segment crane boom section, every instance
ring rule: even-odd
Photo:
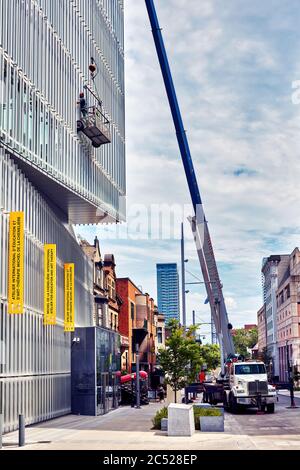
[[[188,141],[184,127],[180,109],[177,98],[173,80],[167,55],[154,3],[154,0],[145,0],[157,54],[164,82],[176,133],[179,148],[191,197],[195,215],[194,222],[192,226],[201,268],[212,313],[219,339],[220,345],[223,350],[224,355],[234,354],[234,348],[232,338],[228,328],[228,317],[217,267],[207,223],[204,212],[199,188],[193,164]]]

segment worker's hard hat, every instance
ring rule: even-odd
[[[79,97],[82,98],[84,97],[84,92],[80,92]]]

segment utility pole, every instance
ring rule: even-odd
[[[181,271],[182,291],[182,319],[183,327],[186,328],[186,308],[185,287],[185,265],[184,244],[184,226],[182,222],[181,227]]]
[[[286,355],[287,371],[287,381],[290,382],[290,368],[289,361],[290,363],[289,358],[289,350],[288,341],[286,341]]]
[[[140,409],[140,373],[139,356],[139,345],[140,344],[136,343],[136,408]]]
[[[192,313],[192,325],[194,326],[196,325],[195,316],[195,310],[193,310]],[[196,340],[197,338],[196,331],[194,331],[194,336]]]
[[[290,390],[290,397],[291,403],[289,407],[286,408],[298,408],[295,403],[294,396],[294,380],[293,375],[291,370],[289,352],[289,345],[287,340],[286,343],[286,351],[287,371],[288,379]]]

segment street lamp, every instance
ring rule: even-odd
[[[181,281],[182,301],[182,318],[183,326],[186,327],[186,304],[185,293],[186,295],[185,286],[185,263],[189,261],[185,258],[184,236],[184,225],[182,222],[181,227]]]
[[[142,408],[140,406],[140,371],[139,352],[139,345],[140,344],[136,343],[136,408],[138,409]]]
[[[135,405],[134,394],[134,375],[132,372],[131,377],[131,406],[133,409]]]

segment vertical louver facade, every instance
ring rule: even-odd
[[[64,263],[75,263],[75,327],[93,327],[93,266],[79,246],[74,235],[72,224],[124,221],[125,171],[124,76],[123,29],[123,2],[119,0],[0,0],[0,410],[4,415],[5,432],[18,427],[18,413],[24,413],[26,425],[71,412],[71,334],[64,331]],[[22,315],[8,315],[8,274],[9,214],[13,211],[24,211],[24,311]],[[77,132],[78,96],[87,85],[101,98],[104,113],[110,123],[111,143],[95,149],[86,137]],[[57,244],[56,284],[57,324],[49,327],[43,324],[44,306],[44,244]],[[89,72],[91,57],[96,61],[98,73],[93,84]],[[92,95],[86,95],[90,106],[96,105]]]
[[[123,2],[116,0],[13,0],[0,0],[0,57],[1,83],[0,134],[3,144],[12,149],[22,168],[42,191],[55,198],[55,202],[67,215],[72,223],[100,223],[105,213],[107,223],[124,219],[125,171],[124,77],[123,26]],[[87,84],[101,99],[104,113],[110,123],[112,142],[95,150],[88,140],[77,134],[77,105],[79,94]],[[89,72],[91,57],[96,61],[98,73],[93,84]],[[95,105],[94,96],[86,91],[89,106]]]

